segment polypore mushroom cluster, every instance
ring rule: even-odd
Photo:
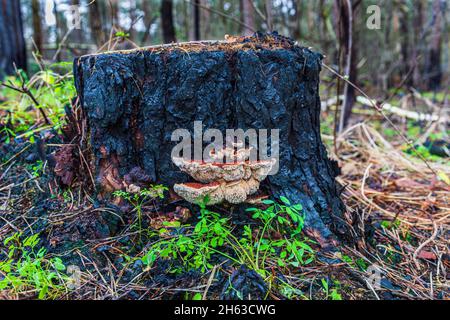
[[[213,161],[209,162],[189,160],[179,157],[173,157],[172,159],[175,165],[179,167],[182,171],[187,173],[198,182],[174,184],[174,191],[180,196],[191,203],[195,203],[202,200],[205,196],[209,196],[208,204],[215,204],[223,202],[225,200],[230,203],[235,204],[241,203],[247,200],[248,196],[254,194],[259,188],[260,182],[267,177],[276,159],[253,161],[249,160],[250,152],[251,149],[244,149],[224,148],[210,155]],[[221,161],[225,156],[228,160],[225,164]]]

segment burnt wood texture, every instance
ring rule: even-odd
[[[305,229],[326,244],[337,237],[342,239],[348,231],[343,215],[345,207],[339,197],[339,187],[335,181],[339,170],[336,162],[329,159],[320,135],[320,120],[319,77],[322,56],[306,48],[298,46],[288,39],[275,34],[255,36],[229,39],[222,42],[198,42],[146,48],[123,52],[115,52],[84,56],[74,60],[74,70],[76,87],[83,111],[87,117],[94,171],[99,188],[108,191],[123,187],[123,181],[135,179],[146,182],[161,183],[171,187],[176,183],[189,181],[190,177],[178,169],[171,161],[171,150],[177,142],[171,142],[171,134],[175,129],[184,128],[193,131],[194,121],[202,121],[204,129],[213,128],[221,130],[237,128],[248,129],[280,129],[280,168],[277,174],[269,177],[262,183],[262,189],[274,197],[285,196],[293,203],[301,203],[306,214]]]

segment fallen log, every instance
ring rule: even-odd
[[[113,52],[83,56],[74,61],[75,82],[80,102],[87,119],[93,161],[92,166],[98,187],[102,194],[125,188],[131,184],[161,183],[170,187],[193,179],[173,163],[170,153],[178,141],[172,141],[173,131],[182,128],[194,133],[194,122],[201,121],[204,129],[216,129],[223,133],[228,129],[279,129],[279,142],[278,171],[261,182],[260,189],[274,197],[286,196],[292,203],[301,203],[306,214],[305,228],[323,243],[328,243],[337,237],[342,239],[349,231],[343,215],[345,207],[339,197],[340,190],[334,179],[339,171],[336,161],[329,160],[320,136],[320,101],[318,93],[319,77],[322,55],[296,45],[291,40],[274,34],[268,35],[255,34],[251,37],[229,38],[225,41],[185,43],[144,48],[136,50]]]

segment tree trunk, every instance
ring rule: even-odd
[[[420,88],[422,73],[421,71],[423,63],[422,64],[418,56],[421,56],[423,52],[424,46],[424,24],[425,18],[424,11],[425,5],[424,0],[418,0],[414,8],[414,20],[413,29],[414,31],[412,36],[414,45],[412,47],[411,61],[411,65],[414,66],[413,72],[411,78],[412,78],[411,83],[414,88]]]
[[[356,84],[357,78],[357,49],[355,27],[354,29],[355,12],[360,3],[358,0],[354,6],[351,0],[335,0],[335,11],[338,15],[337,34],[339,42],[341,57],[338,57],[339,64],[346,66],[343,69],[348,78],[351,83]],[[339,124],[339,131],[342,131],[348,124],[356,98],[354,87],[347,83],[344,84],[344,97]]]
[[[201,19],[200,14],[200,0],[193,0],[192,5],[192,19],[193,23],[191,27],[191,31],[189,39],[192,40],[196,40],[194,41],[200,40],[201,36],[200,28],[201,24],[200,19]]]
[[[432,9],[433,13],[434,21],[433,26],[433,30],[431,34],[431,39],[429,48],[429,55],[427,73],[428,79],[427,84],[428,90],[438,90],[440,87],[442,76],[441,55],[442,49],[442,31],[443,27],[442,20],[442,15],[447,4],[443,1],[439,0],[434,0]]]
[[[102,28],[102,22],[100,10],[98,1],[93,1],[89,6],[89,23],[92,35],[92,37],[97,47],[101,47],[106,41],[106,38]]]
[[[65,30],[65,24],[62,24],[61,17],[59,16],[58,7],[58,3],[54,0],[53,1],[53,13],[55,17],[55,28],[54,26],[55,38],[56,50],[55,55],[52,60],[56,60],[58,62],[62,61],[61,60],[61,50],[59,50],[61,44],[60,29],[62,32],[62,34],[65,34],[67,30]]]
[[[266,18],[267,28],[269,32],[272,32],[273,30],[273,23],[272,4],[272,0],[266,0],[265,3],[265,8]]]
[[[200,2],[202,6],[201,15],[201,19],[203,27],[202,33],[203,37],[203,39],[210,39],[211,27],[211,14],[210,10],[207,10],[211,7],[208,0],[200,0]]]
[[[129,35],[128,39],[135,43],[136,39],[136,35],[137,33],[135,29],[136,18],[136,0],[128,0],[128,16],[130,20],[130,24],[128,29],[127,30],[129,34]]]
[[[69,37],[69,44],[70,42],[73,43],[82,44],[83,42],[83,27],[82,25],[80,29],[74,28],[71,32],[71,33]],[[80,0],[71,0],[71,5],[80,7]],[[98,16],[97,20],[99,18]]]
[[[38,0],[32,0],[32,15],[33,35],[33,39],[36,46],[37,50],[41,55],[42,53],[42,49],[43,39],[42,35],[41,12],[40,1]]]
[[[188,41],[190,40],[190,27],[191,21],[189,13],[190,3],[184,2],[181,3],[183,19],[182,29],[184,33],[184,39]]]
[[[401,70],[401,77],[405,80],[405,84],[408,88],[412,86],[412,77],[407,77],[410,71],[411,67],[411,61],[410,54],[412,53],[409,36],[410,34],[409,29],[409,9],[405,0],[400,3],[400,17],[399,17],[401,44],[401,51],[400,51],[402,63]]]
[[[119,19],[119,7],[118,0],[109,0],[108,2],[108,6],[110,11],[111,17],[111,24],[113,28],[114,26],[117,30],[121,30],[121,27]]]
[[[295,203],[301,203],[306,214],[305,229],[325,246],[334,242],[336,234],[342,238],[348,231],[343,216],[344,206],[339,197],[339,188],[334,179],[338,173],[337,163],[328,159],[320,134],[320,102],[318,90],[322,56],[305,48],[295,46],[291,40],[274,36],[266,37],[260,36],[244,39],[252,45],[242,50],[242,43],[207,42],[200,44],[155,47],[130,51],[126,53],[110,53],[80,57],[75,62],[74,69],[75,83],[82,108],[87,118],[91,142],[93,171],[102,197],[114,190],[124,188],[132,182],[161,183],[171,187],[176,183],[193,180],[172,163],[171,151],[178,142],[171,141],[171,136],[175,129],[186,128],[192,133],[195,121],[202,121],[204,130],[211,128],[217,129],[225,135],[226,129],[279,129],[279,169],[277,173],[269,176],[262,182],[260,190],[275,197],[285,196]],[[253,44],[259,48],[255,51]]]
[[[147,1],[143,1],[142,4],[142,9],[144,13],[144,17],[143,17],[145,28],[145,30],[143,36],[141,40],[141,45],[145,45],[146,43],[151,41],[150,34],[151,25],[155,22],[156,18],[156,14],[155,16],[153,16],[153,12],[151,4]],[[184,5],[186,5],[185,2]]]
[[[164,43],[169,43],[176,42],[176,38],[174,25],[173,18],[173,5],[172,0],[162,0],[160,11],[161,11],[161,20],[163,37]]]
[[[242,0],[242,14],[244,26],[243,25],[243,30],[242,34],[247,36],[253,34],[255,31],[254,10],[254,9],[251,3],[252,0]]]
[[[26,47],[23,34],[23,29],[21,9],[21,1],[10,1],[2,0],[0,3],[0,31],[1,35],[0,40],[0,80],[6,75],[14,74],[14,63],[17,68],[25,70],[27,69],[26,56]]]
[[[294,13],[291,18],[292,28],[291,26],[292,32],[292,36],[295,40],[299,41],[303,39],[301,39],[302,34],[301,33],[301,26],[302,6],[303,2],[294,1],[293,4]]]
[[[325,0],[320,0],[319,5],[319,10],[318,8],[319,14],[318,18],[319,32],[320,38],[319,43],[321,43],[323,47],[324,52],[328,52],[328,42],[329,42],[327,38],[327,23],[328,17],[327,17]]]

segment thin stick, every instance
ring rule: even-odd
[[[430,238],[429,238],[425,241],[415,250],[413,255],[413,259],[415,263],[417,268],[420,266],[418,262],[417,257],[421,250],[429,243],[433,241],[436,237],[438,232],[438,228],[436,223],[433,219],[433,225],[434,231]]]

